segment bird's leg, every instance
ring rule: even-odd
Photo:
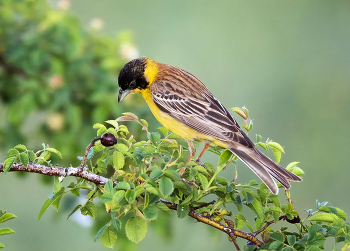
[[[195,161],[196,161],[196,163],[204,167],[205,167],[204,164],[201,163],[200,160],[205,151],[208,149],[210,144],[209,143],[205,143],[205,144],[199,156],[197,157]]]
[[[187,163],[192,160],[192,159],[194,156],[196,152],[195,146],[194,145],[192,141],[190,140],[185,139],[185,140],[188,145],[190,155],[189,156],[185,163],[185,166],[180,170],[179,174],[182,178],[183,173],[185,172]]]

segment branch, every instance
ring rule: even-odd
[[[30,162],[29,161],[27,169],[22,163],[14,163],[9,170],[9,172],[20,171],[36,173],[42,174],[50,176],[70,176],[79,177],[91,182],[95,183],[97,185],[103,185],[107,183],[110,179],[91,173],[92,172],[83,171],[79,168],[69,167],[66,168],[62,167],[50,167]],[[209,225],[227,234],[231,237],[235,236],[243,238],[252,242],[258,246],[262,246],[264,243],[255,237],[257,235],[250,234],[245,232],[239,231],[231,227],[226,226],[205,216],[202,214],[195,211],[199,207],[190,207],[189,216],[195,219],[199,222]],[[177,210],[178,204],[163,199],[159,199],[159,202],[165,204],[168,208],[173,210]],[[0,163],[0,173],[3,173],[3,163]],[[118,182],[113,180],[115,186]],[[211,202],[207,204],[211,204]]]

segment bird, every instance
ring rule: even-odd
[[[188,145],[189,151],[189,156],[185,164],[192,160],[196,152],[194,141],[204,142],[204,148],[196,159],[197,164],[210,145],[219,146],[228,149],[246,165],[263,181],[273,194],[278,194],[278,187],[274,179],[280,182],[287,189],[291,188],[289,181],[303,181],[300,177],[285,169],[258,150],[255,145],[241,129],[239,125],[228,111],[214,96],[200,80],[190,73],[180,68],[155,61],[147,57],[142,57],[130,61],[124,65],[119,74],[118,79],[119,88],[118,99],[118,103],[129,94],[133,94],[140,93],[143,97],[156,119],[169,131],[184,139]]]

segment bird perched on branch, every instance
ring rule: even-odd
[[[195,161],[199,161],[205,151],[211,144],[226,148],[234,154],[254,172],[267,186],[274,194],[278,194],[278,188],[273,178],[279,181],[284,187],[289,188],[290,186],[289,180],[294,181],[302,181],[302,179],[273,161],[255,148],[254,144],[240,128],[238,124],[223,105],[219,102],[200,80],[188,72],[179,68],[157,62],[146,57],[142,57],[128,62],[122,69],[118,77],[119,87],[118,103],[129,94],[141,93],[146,102],[157,120],[168,130],[174,133],[185,140],[189,147],[190,155],[186,162],[190,161],[195,155],[195,148],[192,141],[205,142],[205,146]]]

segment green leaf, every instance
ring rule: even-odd
[[[126,182],[120,182],[116,184],[115,188],[118,189],[123,189],[127,190],[130,189],[130,185]]]
[[[85,205],[81,208],[81,213],[86,216],[87,215],[91,216],[94,220],[96,218],[97,210],[96,206],[95,205],[95,204],[90,201],[87,201]]]
[[[177,180],[181,180],[181,178],[178,173],[179,172],[177,172],[174,170],[167,170],[164,172],[164,176],[165,176],[171,179],[176,181]]]
[[[241,222],[241,224],[244,224],[251,230],[249,231],[253,232],[253,228],[252,227],[250,224],[242,214],[238,213],[236,217],[235,216],[235,221],[237,218],[237,222]]]
[[[161,203],[156,203],[155,206],[159,209],[171,215],[172,213],[171,211],[165,204]]]
[[[0,248],[5,248],[5,247],[1,242],[0,244]]]
[[[62,154],[57,150],[53,148],[46,148],[47,151],[54,153],[62,159]]]
[[[337,211],[337,215],[345,221],[346,221],[347,217],[345,212],[341,209],[336,207],[334,207]]]
[[[270,142],[267,143],[267,145],[271,147],[273,149],[277,149],[279,151],[283,153],[285,153],[283,148],[279,143],[270,141]]]
[[[248,207],[250,207],[260,219],[263,219],[263,208],[260,202],[256,199],[254,199],[254,201],[252,203],[248,204]]]
[[[285,247],[281,250],[284,251],[292,251],[296,250],[291,247],[287,246],[288,247]]]
[[[69,219],[71,215],[73,215],[76,211],[82,207],[82,205],[80,204],[76,206],[67,217],[67,221]]]
[[[184,206],[182,206],[178,205],[177,208],[177,214],[178,218],[183,218],[187,216],[189,212],[189,207],[188,205]]]
[[[295,166],[291,172],[295,174],[296,175],[301,176],[299,175],[304,175],[305,174],[303,170],[300,168],[296,166],[296,168]]]
[[[29,160],[30,162],[34,162],[34,161],[36,157],[35,153],[32,151],[28,151]]]
[[[127,200],[129,204],[133,203],[135,200],[135,190],[131,190],[131,189],[127,191],[126,191],[125,196],[126,202]]]
[[[107,228],[107,225],[104,225],[97,233],[95,236],[94,240],[96,243],[96,240],[100,238],[103,233],[104,233]]]
[[[124,112],[126,113],[121,113],[124,115],[128,117],[132,118],[133,121],[138,121],[138,117],[134,114],[130,112]]]
[[[268,151],[268,147],[267,144],[266,144],[262,142],[258,142],[257,144],[261,147],[267,151]]]
[[[147,134],[148,139],[152,142],[153,145],[158,146],[158,145],[160,142],[160,134],[156,132],[152,132]]]
[[[9,149],[7,156],[10,157],[18,157],[20,154],[18,150],[14,149]]]
[[[224,150],[220,156],[219,160],[219,164],[217,165],[221,166],[225,164],[226,164],[227,161],[229,161],[233,154],[232,153],[232,152],[227,149],[225,150]]]
[[[166,177],[162,177],[159,181],[159,189],[161,193],[165,197],[169,196],[173,191],[174,188],[173,185],[172,181],[168,178]]]
[[[118,129],[119,125],[118,127],[118,122],[115,120],[109,120],[105,121],[105,122],[113,126],[117,129]]]
[[[121,225],[122,225],[121,221],[117,219],[113,219],[112,224],[111,224],[115,229],[116,230],[120,230],[121,229]]]
[[[156,207],[154,206],[149,206],[147,207],[143,210],[144,217],[145,216],[147,219],[152,220],[156,220],[158,216],[158,212]]]
[[[261,135],[257,134],[256,135],[256,141],[257,143],[260,142],[260,141],[262,137]]]
[[[145,238],[147,231],[147,224],[145,220],[141,217],[140,216],[136,216],[131,218],[127,221],[125,228],[126,235],[129,240],[137,244],[138,243]]]
[[[13,215],[15,214],[8,213],[3,214],[0,218],[0,224],[7,221],[17,217],[18,216]]]
[[[109,193],[107,193],[103,194],[100,198],[100,201],[103,203],[107,203],[111,201],[112,201],[113,197],[113,194]]]
[[[118,203],[123,199],[125,195],[125,191],[124,190],[120,190],[116,192],[113,196],[113,200],[116,204],[120,204]]]
[[[288,171],[292,171],[293,170],[293,166],[294,167],[301,162],[292,162],[288,164],[286,168]]]
[[[19,151],[27,151],[27,150],[26,146],[22,144],[19,144],[14,147],[14,148]]]
[[[322,249],[318,248],[320,247],[314,246],[308,246],[306,250],[307,251],[322,251]]]
[[[185,200],[182,201],[180,205],[182,206],[186,205],[190,205],[189,204],[193,198],[193,194],[191,194],[193,193],[189,194],[189,196],[187,196]]]
[[[213,176],[216,171],[215,167],[210,163],[209,162],[205,162],[206,169],[211,177],[212,176]]]
[[[110,180],[104,185],[104,188],[107,194],[108,193],[114,193],[113,186],[113,182],[114,181]]]
[[[53,189],[53,193],[57,193],[62,187],[62,183],[59,181],[59,177],[58,176],[54,176],[54,182]]]
[[[109,226],[108,226],[102,234],[101,236],[101,240],[102,244],[108,248],[113,248],[117,240],[117,234],[114,230],[114,229]]]
[[[202,185],[204,191],[208,188],[209,184],[207,178],[203,175],[199,173],[198,174],[197,176],[199,180]]]
[[[16,232],[9,228],[2,228],[4,229],[0,229],[0,235],[5,235],[14,233]]]
[[[154,167],[150,174],[149,178],[152,180],[155,180],[161,177],[162,175],[163,177],[164,172],[159,168],[158,167]]]
[[[318,213],[317,213],[313,215],[309,218],[309,221],[315,221],[328,222],[333,223],[334,221],[334,219],[331,214],[322,212]]]
[[[202,166],[200,165],[196,165],[198,166],[193,167],[194,169],[201,173],[209,176],[209,174],[207,170]]]
[[[146,120],[142,119],[140,119],[140,123],[142,124],[144,128],[142,129],[146,128],[144,129],[148,129],[148,122]]]
[[[8,157],[5,161],[3,166],[3,170],[5,174],[9,171],[11,167],[17,158],[18,157]]]
[[[276,161],[276,163],[279,163],[281,159],[281,153],[278,149],[274,148],[271,148],[274,154]]]
[[[160,128],[156,128],[160,131],[161,131],[162,134],[166,137],[168,134],[168,130],[167,129],[163,127],[158,127]]]
[[[122,153],[124,153],[128,152],[129,149],[128,146],[127,146],[124,144],[119,143],[115,145],[114,144],[115,149],[116,149]]]
[[[294,246],[294,245],[296,241],[296,236],[294,235],[288,235],[287,238],[288,242],[290,246]]]
[[[316,233],[316,236],[313,238],[308,240],[308,244],[311,245],[319,246],[323,246],[323,245],[325,241],[325,237],[324,235],[320,233]]]
[[[274,232],[270,234],[269,237],[270,238],[277,241],[284,242],[284,238],[283,234],[282,234],[278,232]]]
[[[120,152],[116,151],[114,151],[112,156],[113,162],[113,168],[116,170],[122,169],[125,163],[124,155]]]
[[[156,188],[149,186],[151,187],[146,187],[146,192],[147,190],[150,194],[151,193],[155,195],[158,195],[158,190]]]
[[[38,220],[39,221],[42,216],[46,211],[50,205],[51,205],[52,201],[51,199],[47,199],[44,203],[39,213]]]

